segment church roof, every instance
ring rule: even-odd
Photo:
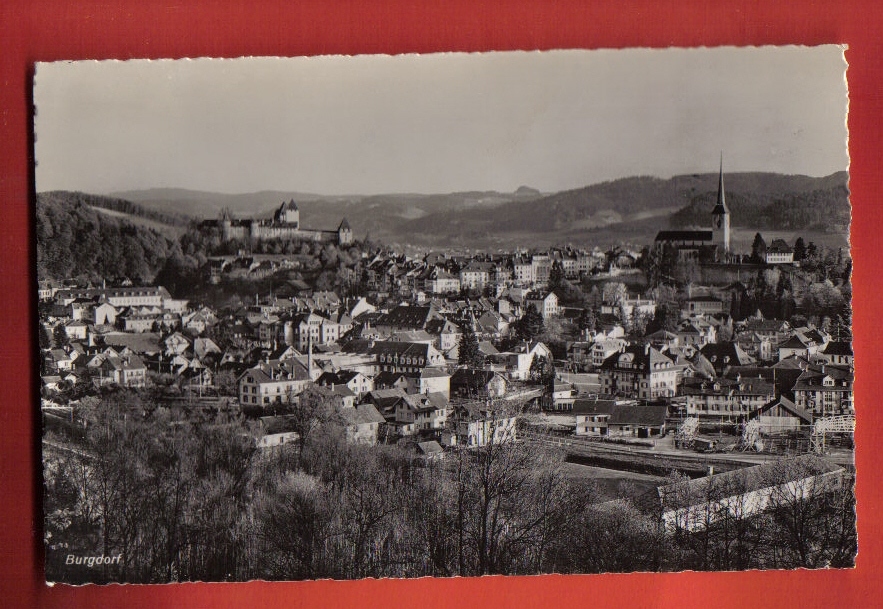
[[[713,236],[711,230],[676,230],[672,231],[660,231],[654,240],[658,241],[712,241]]]
[[[349,224],[347,219],[343,218],[338,228],[338,230],[351,230],[350,224]]]

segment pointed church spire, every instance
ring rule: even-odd
[[[725,198],[722,163],[722,151],[721,153],[718,191],[716,204],[712,212],[712,231],[714,244],[718,246],[720,253],[726,253],[730,251],[730,217]]]
[[[715,215],[720,214],[728,214],[729,212],[726,204],[723,174],[722,167],[722,153],[721,151],[720,159],[719,180],[716,204],[711,213]]]

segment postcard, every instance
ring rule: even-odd
[[[38,62],[34,80],[36,262],[46,580],[71,584],[438,577],[853,567],[856,554],[851,256],[844,47],[576,50],[382,56]]]

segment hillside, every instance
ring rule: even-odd
[[[83,277],[93,281],[126,277],[134,281],[150,281],[170,256],[180,251],[177,239],[123,217],[109,216],[106,209],[97,209],[95,204],[100,202],[101,197],[57,191],[37,194],[35,230],[38,280],[49,279],[57,281],[70,278]]]
[[[401,234],[440,238],[484,237],[523,233],[560,236],[578,240],[600,229],[613,228],[617,231],[648,227],[656,230],[669,226],[707,225],[717,192],[718,175],[714,174],[676,176],[667,180],[650,177],[626,178],[553,194],[528,201],[512,202],[499,209],[477,209],[467,210],[453,217],[444,213],[429,215],[405,223],[398,228]],[[823,178],[762,173],[725,174],[725,187],[733,215],[733,224],[775,229],[795,229],[829,227],[842,231],[848,226],[849,205],[845,171]]]
[[[172,189],[158,189],[117,193],[142,207],[164,213],[186,213],[195,217],[214,218],[226,207],[239,217],[269,217],[280,202],[294,199],[300,207],[302,225],[312,228],[335,228],[344,216],[351,222],[357,238],[369,237],[384,243],[421,246],[504,247],[560,243],[593,244],[619,236],[628,241],[647,243],[659,229],[706,225],[717,190],[717,173],[674,176],[670,180],[645,176],[624,178],[548,195],[525,186],[512,193],[482,191],[441,194],[405,194],[324,196],[306,193],[274,191],[234,195]],[[732,226],[766,230],[811,230],[844,234],[848,230],[849,208],[846,171],[821,178],[756,172],[725,174],[726,195],[733,215]]]
[[[427,194],[405,193],[400,194],[328,196],[290,191],[265,191],[243,194],[226,194],[178,189],[158,189],[119,192],[112,195],[138,203],[142,207],[166,213],[176,211],[198,218],[212,219],[217,217],[223,209],[228,209],[234,216],[268,218],[283,201],[294,200],[298,203],[304,227],[326,229],[336,228],[343,217],[347,218],[353,226],[360,226],[356,236],[361,237],[368,233],[379,238],[393,238],[397,233],[397,227],[408,221],[432,215],[496,207],[515,201],[534,200],[542,196],[538,191],[522,186],[515,193],[501,193],[493,191],[478,191],[441,194]]]

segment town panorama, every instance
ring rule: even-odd
[[[852,430],[854,423],[849,251],[799,235],[790,242],[741,223],[755,237],[748,247],[736,245],[730,201],[722,166],[714,189],[697,198],[702,220],[689,229],[659,230],[651,242],[597,247],[537,247],[528,242],[510,251],[409,251],[379,243],[342,216],[337,226],[317,230],[295,200],[279,202],[273,216],[246,218],[224,210],[217,219],[195,221],[143,209],[134,203],[75,193],[40,193],[37,204],[39,328],[46,564],[47,580],[71,582],[147,582],[438,576],[851,567],[856,553]],[[179,223],[173,237],[155,227]]]

